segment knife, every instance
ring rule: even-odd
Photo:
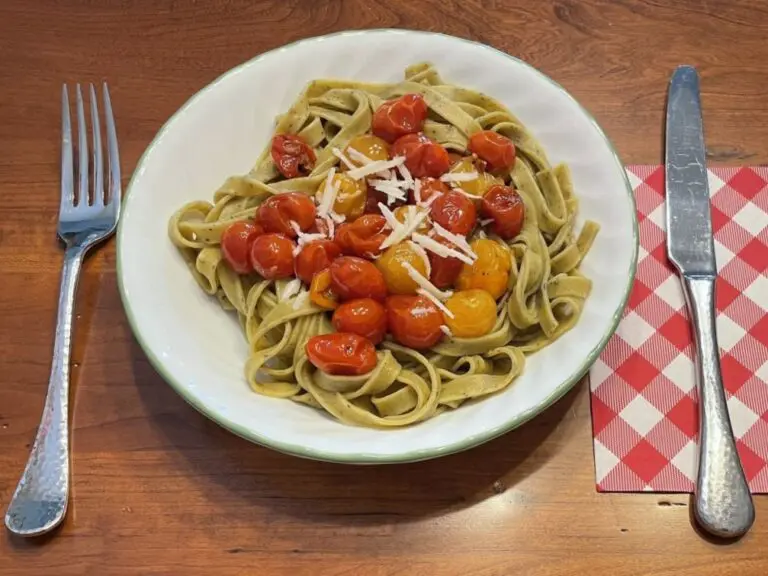
[[[689,66],[680,66],[674,72],[669,85],[666,121],[666,220],[668,257],[677,269],[682,279],[687,306],[693,322],[698,356],[697,364],[700,416],[699,445],[699,466],[694,499],[694,515],[698,524],[706,531],[720,537],[738,537],[747,532],[754,521],[755,511],[747,482],[737,452],[723,388],[715,323],[715,281],[717,274],[712,228],[698,77],[696,70]]]

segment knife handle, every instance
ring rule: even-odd
[[[739,458],[729,417],[721,374],[715,322],[715,281],[713,277],[683,276],[687,305],[692,317],[698,353],[697,372],[699,385],[700,429],[700,445],[699,466],[694,503],[694,515],[701,528],[714,535],[729,538],[741,536],[748,531],[754,521],[755,511],[748,485]]]

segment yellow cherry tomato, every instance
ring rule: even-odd
[[[332,185],[338,185],[339,189],[338,193],[334,202],[333,209],[338,214],[345,216],[347,221],[351,221],[357,218],[363,214],[367,197],[367,191],[365,182],[361,180],[357,181],[342,173],[336,173],[332,180]],[[320,186],[316,194],[318,203],[321,202],[325,186],[324,182]]]
[[[494,240],[483,238],[478,238],[469,243],[472,249],[478,257],[473,265],[463,264],[462,269],[456,281],[456,285],[459,290],[480,289],[487,291],[497,301],[506,291],[509,278],[509,272],[511,267],[510,254],[509,250]]]
[[[454,314],[453,318],[446,314],[445,320],[454,337],[462,338],[476,338],[488,334],[496,323],[496,303],[493,297],[487,291],[480,289],[470,289],[455,292],[445,303],[446,307]]]
[[[390,247],[374,262],[383,275],[389,293],[403,295],[414,294],[419,286],[410,276],[407,269],[403,264],[408,263],[424,277],[428,278],[426,263],[416,250],[406,242],[401,242]]]
[[[380,138],[371,134],[362,134],[351,139],[344,150],[344,155],[356,166],[362,165],[355,157],[354,153],[350,154],[351,149],[361,154],[374,161],[381,160],[389,160],[389,146],[387,142]],[[345,171],[349,169],[343,161],[340,166],[341,171]]]
[[[417,214],[416,210],[417,210],[416,206],[410,205],[404,205],[395,209],[393,213],[396,219],[401,223],[405,224],[406,220],[410,214]],[[426,234],[432,227],[431,223],[427,217],[418,226],[415,231],[422,234]]]
[[[460,174],[465,173],[478,173],[478,178],[471,180],[457,183],[460,188],[470,194],[475,196],[482,197],[492,186],[503,184],[503,181],[489,173],[478,169],[472,157],[464,157],[456,162],[450,169],[450,173]]]

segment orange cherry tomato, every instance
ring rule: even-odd
[[[449,192],[450,188],[443,182],[436,178],[429,177],[420,179],[420,188],[419,195],[422,202],[426,202],[433,196],[436,194],[443,194]],[[412,190],[411,195],[412,200],[415,204],[416,200],[415,194]]]
[[[333,291],[331,287],[331,279],[329,269],[325,269],[314,275],[311,282],[309,295],[311,302],[317,306],[326,310],[332,310],[338,307],[338,297]]]
[[[516,237],[522,229],[525,213],[525,205],[516,190],[510,187],[497,185],[491,188],[482,200],[480,209],[483,216],[494,219],[490,227],[493,233],[506,240]]]
[[[362,258],[351,256],[342,256],[334,260],[329,268],[331,280],[331,287],[341,300],[351,300],[357,298],[370,298],[381,301],[385,300],[387,293],[387,288],[382,274],[373,263]]]
[[[295,243],[283,234],[269,233],[257,237],[251,244],[250,255],[250,260],[254,270],[264,278],[271,280],[291,277],[294,272],[294,262],[293,251],[295,247]]]
[[[363,214],[366,205],[367,197],[367,189],[365,183],[361,181],[356,181],[344,173],[336,173],[332,179],[332,184],[339,187],[333,206],[334,211],[350,220],[358,217]],[[318,204],[322,203],[321,202],[325,186],[321,185],[316,194]]]
[[[418,207],[411,205],[404,205],[395,209],[393,212],[395,219],[402,224],[405,224],[411,214],[417,214],[423,210],[416,211]],[[426,234],[432,227],[431,223],[427,217],[418,225],[415,231],[421,234]]]
[[[307,284],[311,284],[312,280],[316,273],[328,268],[333,260],[337,257],[341,255],[341,248],[334,241],[328,240],[316,240],[305,245],[301,250],[295,260],[295,272],[297,277]]]
[[[222,254],[225,260],[234,271],[240,274],[247,274],[253,270],[249,257],[250,248],[252,243],[258,235],[263,234],[263,230],[260,226],[248,221],[236,221],[229,225],[222,234],[221,239],[221,248]]]
[[[375,300],[368,298],[362,298],[343,303],[334,312],[332,322],[337,331],[357,334],[368,339],[375,345],[381,342],[386,332],[386,311],[383,305]]]
[[[493,171],[511,168],[514,164],[516,156],[516,150],[512,141],[508,138],[493,131],[487,130],[476,133],[470,137],[468,147],[470,151],[486,162],[489,170]]]
[[[389,160],[389,146],[387,142],[372,134],[362,134],[352,138],[344,149],[344,153],[348,160],[354,165],[359,167],[361,164],[355,157],[354,151],[360,154],[371,160]],[[341,171],[345,171],[349,168],[342,162],[340,166]]]
[[[450,169],[450,159],[445,148],[422,133],[404,135],[393,144],[391,152],[393,157],[400,156],[405,156],[405,165],[415,178],[429,177],[438,178]]]
[[[372,258],[381,253],[380,245],[388,235],[384,231],[386,224],[386,219],[379,214],[366,214],[349,223],[345,223],[339,226],[336,231],[335,240],[341,247],[344,254],[368,258]]]
[[[316,210],[313,200],[305,194],[297,192],[287,192],[271,196],[262,203],[257,210],[255,220],[267,232],[279,233],[294,239],[297,235],[290,221],[295,222],[302,231],[307,231],[315,224]]]
[[[334,333],[314,336],[308,340],[305,349],[308,359],[316,368],[330,375],[356,376],[368,373],[376,367],[377,361],[376,351],[373,343],[368,339],[354,333]]]
[[[442,289],[448,288],[453,286],[461,271],[463,266],[463,262],[457,258],[451,257],[443,257],[429,251],[430,266],[431,268],[430,280],[437,288]],[[434,240],[448,247],[455,249],[455,246],[441,236],[433,236]]]
[[[431,216],[432,220],[451,232],[465,236],[471,232],[475,225],[476,221],[476,209],[472,200],[460,192],[452,190],[438,197],[431,205]]]
[[[443,333],[440,327],[444,322],[443,314],[432,301],[423,296],[405,295],[397,295],[387,298],[387,322],[390,332],[398,343],[414,349],[424,349],[435,345],[442,338]]]
[[[452,296],[446,300],[445,305],[453,314],[453,318],[447,315],[445,320],[454,337],[463,338],[477,338],[490,333],[497,321],[496,301],[490,293],[481,289],[471,289],[454,292]]]
[[[479,257],[472,265],[464,264],[455,284],[459,290],[480,289],[487,291],[497,301],[507,290],[511,264],[511,254],[506,246],[494,240],[486,238],[477,238],[470,243],[473,252]]]
[[[298,136],[289,134],[278,134],[273,137],[271,148],[271,155],[274,162],[280,173],[286,178],[295,178],[304,173],[309,173],[314,166],[316,159],[315,154],[311,147],[302,140]]]
[[[400,137],[409,134],[421,131],[428,112],[428,107],[423,97],[418,94],[407,94],[397,99],[384,102],[375,112],[372,121],[372,133],[387,142],[392,143]]]

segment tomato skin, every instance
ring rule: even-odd
[[[264,278],[271,280],[291,277],[294,272],[294,263],[293,250],[296,244],[284,235],[276,233],[267,233],[256,238],[251,245],[250,254],[250,260],[254,270]]]
[[[432,347],[442,338],[443,333],[440,327],[444,322],[443,314],[432,301],[423,296],[405,295],[396,295],[387,298],[387,322],[390,332],[397,342],[405,346],[419,350]]]
[[[328,240],[316,240],[305,245],[295,259],[295,272],[297,277],[307,284],[311,284],[313,278],[315,274],[328,268],[333,260],[337,257],[341,255],[341,248],[334,241]]]
[[[326,269],[314,275],[310,287],[309,297],[311,302],[315,305],[326,310],[332,310],[338,307],[338,297],[331,288],[330,272]]]
[[[301,230],[307,232],[315,223],[316,211],[315,204],[309,196],[298,192],[288,192],[274,195],[265,200],[259,207],[256,213],[255,220],[267,232],[280,233],[290,238],[294,238],[298,235],[291,225],[291,221],[296,222]]]
[[[497,185],[491,188],[481,202],[481,213],[484,217],[494,219],[490,227],[493,232],[503,239],[507,240],[516,237],[520,232],[524,223],[525,211],[524,203],[516,190],[510,187]]]
[[[514,164],[516,157],[516,150],[512,141],[508,138],[494,131],[487,130],[476,133],[470,137],[468,147],[470,151],[486,162],[488,169],[493,171],[511,168]]]
[[[421,131],[428,112],[427,104],[422,96],[418,94],[407,94],[397,99],[384,102],[374,113],[372,121],[372,133],[390,144],[402,136]]]
[[[431,214],[432,220],[451,232],[465,236],[471,232],[475,225],[477,219],[475,206],[472,200],[460,192],[453,190],[438,197],[431,205]]]
[[[372,258],[381,253],[380,245],[388,235],[383,231],[386,225],[386,219],[379,214],[366,214],[349,223],[342,224],[336,229],[335,240],[345,254],[359,257]]]
[[[453,257],[442,257],[430,251],[428,254],[431,268],[430,280],[438,289],[444,289],[452,287],[456,281],[462,269],[463,265],[462,261]],[[439,236],[433,236],[434,240],[450,248],[456,248],[449,241]]]
[[[262,227],[249,221],[236,221],[229,225],[222,234],[221,239],[221,248],[222,254],[225,260],[234,271],[240,274],[247,274],[253,270],[249,257],[250,249],[251,245],[255,238],[263,233]]]
[[[433,196],[437,194],[444,194],[450,191],[450,188],[443,182],[436,178],[427,177],[421,179],[419,195],[422,203],[426,202]],[[416,203],[415,193],[411,190],[411,198],[414,203]]]
[[[366,338],[376,345],[382,341],[387,329],[386,310],[382,304],[370,298],[363,298],[349,301],[342,304],[336,309],[333,315],[332,322],[337,331],[357,334]]]
[[[402,135],[393,145],[391,152],[393,157],[405,156],[405,165],[415,178],[429,177],[438,178],[450,169],[450,161],[448,153],[445,148],[422,133]]]
[[[302,140],[298,136],[289,134],[278,134],[273,137],[271,148],[271,156],[279,172],[286,178],[296,178],[303,172],[309,173],[314,166],[316,159],[315,154],[311,147]]]
[[[329,268],[331,280],[331,287],[341,300],[351,300],[357,298],[370,298],[380,301],[384,301],[387,295],[387,288],[382,274],[373,263],[362,258],[351,256],[342,256],[334,260]]]
[[[368,373],[376,367],[377,359],[375,347],[371,341],[357,334],[355,333],[336,333],[314,336],[308,340],[305,349],[308,359],[316,368],[330,375],[356,376]]]

